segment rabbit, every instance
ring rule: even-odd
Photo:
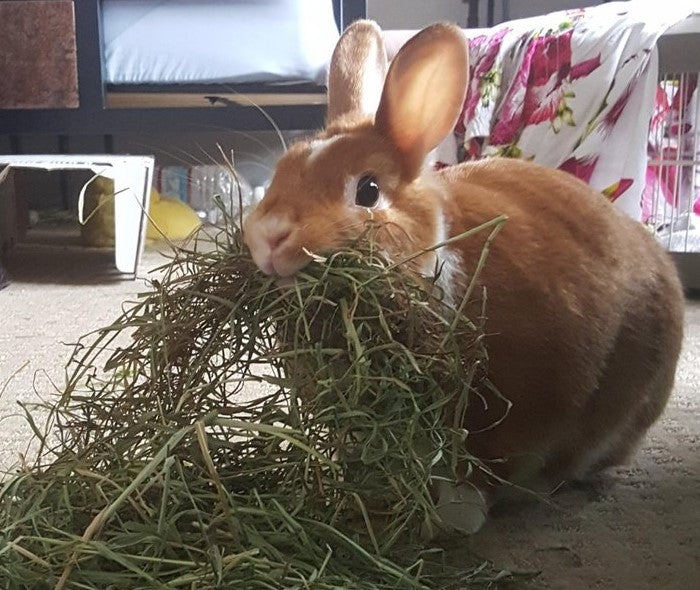
[[[297,143],[280,159],[267,193],[244,223],[244,238],[259,269],[284,281],[310,262],[313,254],[328,253],[359,236],[369,218],[400,228],[383,246],[395,257],[431,247],[504,213],[509,218],[493,243],[478,284],[486,290],[486,341],[489,379],[512,404],[506,417],[503,400],[471,401],[464,419],[467,450],[492,465],[493,477],[474,469],[457,483],[436,483],[437,524],[471,534],[483,526],[501,481],[558,483],[584,477],[625,460],[664,408],[671,392],[682,339],[684,302],[682,287],[671,259],[639,223],[617,211],[607,199],[570,174],[519,160],[497,158],[456,165],[437,171],[425,164],[427,156],[453,128],[464,103],[468,72],[468,51],[461,29],[443,22],[424,28],[401,48],[388,69],[380,28],[371,21],[358,21],[344,31],[332,56],[328,84],[328,118],[326,128],[310,140]],[[429,276],[441,264],[441,280],[447,296],[459,302],[484,245],[484,235],[452,242],[418,259],[418,270]]]

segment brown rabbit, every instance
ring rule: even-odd
[[[311,140],[295,144],[279,163],[267,194],[245,222],[244,235],[257,265],[268,274],[289,278],[310,261],[309,253],[327,253],[359,235],[370,216],[403,229],[385,244],[389,253],[408,253],[430,247],[504,213],[509,219],[495,240],[480,280],[487,290],[488,371],[491,380],[513,405],[507,417],[494,428],[485,428],[503,415],[504,405],[472,403],[466,418],[468,451],[486,460],[505,459],[492,467],[499,476],[525,482],[537,479],[556,483],[565,478],[580,478],[599,469],[623,461],[663,409],[671,390],[682,337],[683,293],[670,259],[641,225],[617,211],[604,197],[567,173],[516,160],[496,159],[458,165],[437,172],[425,165],[426,155],[452,130],[464,101],[469,59],[462,31],[448,24],[436,24],[418,33],[397,53],[382,85],[387,62],[380,29],[372,22],[359,21],[346,30],[333,55],[329,80],[329,119],[327,128]],[[438,485],[438,512],[445,525],[475,532],[484,521],[494,486],[486,477],[473,477],[460,485]],[[483,247],[484,235],[441,248],[436,255],[444,265],[443,283],[458,302]],[[427,275],[435,270],[435,256],[424,256],[421,268]]]

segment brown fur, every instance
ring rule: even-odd
[[[379,27],[372,21],[362,20],[356,22],[344,32],[336,46],[332,58],[332,62],[337,65],[329,71],[328,83],[329,105],[327,114],[328,120],[332,121],[362,103],[364,92],[363,85],[366,81],[363,76],[357,76],[358,64],[368,64],[366,70],[371,74],[376,76],[379,83],[384,79],[387,71],[387,58],[383,39]],[[367,114],[372,114],[378,105],[378,95],[375,100],[369,102]]]
[[[475,397],[466,416],[470,452],[487,459],[507,459],[493,467],[504,477],[543,475],[553,482],[563,477],[578,477],[624,459],[664,407],[671,390],[682,337],[683,297],[678,277],[668,256],[640,224],[618,212],[603,196],[569,174],[521,161],[497,159],[451,167],[437,173],[412,163],[418,153],[423,158],[455,121],[464,98],[463,76],[448,77],[426,89],[424,75],[412,86],[416,72],[467,72],[466,53],[460,31],[448,25],[436,25],[419,34],[400,51],[389,70],[376,124],[353,105],[358,97],[336,109],[328,127],[314,141],[299,143],[281,160],[267,195],[250,217],[244,230],[252,251],[267,265],[272,259],[282,277],[295,272],[310,260],[302,248],[322,254],[357,236],[370,216],[402,228],[386,245],[396,255],[417,251],[505,213],[509,220],[495,241],[480,280],[487,291],[488,370],[490,378],[513,405],[508,416],[495,428],[488,427],[504,415],[505,403],[487,395],[488,408]],[[482,234],[453,245],[450,256],[460,262],[452,284],[457,301],[474,269],[486,237]],[[348,201],[347,183],[370,170],[375,176],[389,206],[370,212]],[[446,109],[446,114],[423,116],[399,98],[408,94],[431,113]],[[346,82],[360,88],[363,67],[373,67],[374,58],[356,68],[358,79]],[[283,229],[267,229],[268,220],[284,220]]]
[[[456,220],[454,230],[472,227],[505,212],[510,219],[494,244],[481,278],[488,291],[487,322],[490,378],[514,405],[503,425],[470,437],[471,450],[485,459],[533,454],[539,457],[550,477],[579,476],[579,458],[599,445],[613,431],[623,428],[625,433],[590,469],[622,460],[662,410],[670,392],[682,337],[683,295],[672,262],[640,224],[616,211],[605,199],[571,175],[515,160],[492,160],[445,169],[441,174],[453,197],[448,206],[448,218]],[[477,402],[468,417],[466,427],[477,431],[500,417],[504,407],[493,402],[487,412]],[[467,266],[476,263],[484,238],[461,242],[456,246]],[[505,470],[507,476],[518,470],[515,460]]]

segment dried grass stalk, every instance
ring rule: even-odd
[[[0,492],[0,577],[8,588],[102,589],[191,588],[391,588],[466,587],[491,578],[481,569],[458,573],[434,566],[418,535],[436,521],[430,483],[440,477],[454,479],[457,463],[480,464],[465,453],[464,433],[450,417],[465,406],[486,358],[481,327],[442,303],[437,285],[387,261],[375,244],[371,227],[358,243],[306,268],[291,287],[281,288],[255,268],[236,230],[210,236],[211,243],[177,251],[158,279],[117,321],[83,340],[71,356],[64,393],[51,408],[51,437],[34,427],[42,445],[37,460],[8,479]],[[485,227],[495,234],[501,219]],[[128,334],[127,345],[116,344]]]

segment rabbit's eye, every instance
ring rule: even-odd
[[[356,205],[367,208],[373,207],[378,203],[380,193],[377,181],[375,177],[367,174],[362,176],[359,180],[356,191],[355,201]]]

